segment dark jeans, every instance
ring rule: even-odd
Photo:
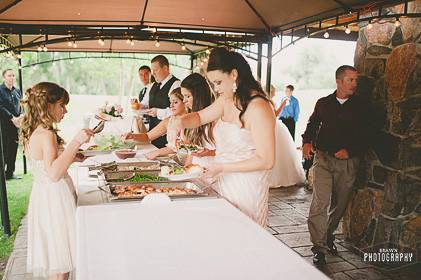
[[[1,121],[3,151],[1,151],[4,158],[5,166],[5,174],[6,178],[11,178],[15,170],[15,164],[18,146],[18,129],[11,122]]]
[[[152,144],[158,148],[162,148],[166,146],[167,142],[166,135],[164,135],[150,142],[152,143]],[[162,121],[157,118],[158,117],[150,117],[149,120],[149,131],[150,131],[155,127]]]
[[[290,118],[285,118],[281,117],[280,120],[285,124],[289,131],[293,139],[294,141],[295,139],[295,121],[294,119],[289,117]]]

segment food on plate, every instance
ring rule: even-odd
[[[185,172],[188,174],[196,174],[203,173],[204,170],[203,169],[200,165],[194,164],[192,164],[186,167],[185,168]]]
[[[197,191],[190,189],[186,188],[172,187],[163,187],[159,188],[149,185],[143,185],[139,186],[114,186],[111,192],[119,198],[139,198],[147,195],[153,193],[164,193],[170,195],[182,195],[197,194]]]
[[[94,138],[94,142],[97,144],[98,148],[97,150],[105,151],[109,151],[119,149],[129,149],[134,147],[135,143],[132,141],[127,141],[123,142],[120,137],[119,137],[112,135],[96,135]]]
[[[92,149],[92,151],[95,150],[99,150],[100,147],[97,145],[93,145],[89,147],[86,149],[91,151]]]
[[[191,153],[201,151],[199,150],[203,150],[203,148],[199,146],[194,144],[190,144],[182,143],[181,145],[180,143],[178,149],[181,150],[186,150],[186,151]]]
[[[136,151],[131,149],[120,149],[113,152],[115,153],[115,154],[118,158],[123,159],[132,158],[136,155]]]
[[[203,172],[203,168],[199,165],[195,164],[192,164],[188,166],[183,168],[184,167],[174,166],[162,166],[161,169],[160,175],[163,176],[170,176],[188,174],[199,174]]]
[[[148,181],[153,182],[164,181],[168,181],[168,178],[153,175],[141,173],[136,173],[133,178],[132,178],[128,181],[133,182],[143,182]]]

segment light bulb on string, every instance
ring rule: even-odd
[[[155,44],[155,47],[160,47],[160,44],[158,40],[157,40]]]
[[[98,43],[102,46],[106,45],[105,44],[104,40],[101,38],[98,40]]]
[[[370,20],[367,26],[367,29],[372,29],[373,28],[373,24],[371,22]]]
[[[323,36],[324,38],[328,39],[330,36],[328,32],[326,31]]]
[[[130,40],[130,45],[133,46],[135,45],[133,44],[135,44],[133,40]]]
[[[73,44],[73,48],[77,48],[78,46],[76,42],[74,40]]]
[[[49,51],[47,50],[49,49],[45,46],[47,45],[44,45],[42,50],[45,52]]]
[[[184,52],[186,50],[186,46],[183,44],[182,44],[181,48]]]
[[[200,63],[200,66],[204,66],[204,62],[202,60]]]
[[[396,20],[394,24],[396,27],[400,27],[401,26],[401,22],[400,22],[399,18],[396,18]]]
[[[208,58],[205,57],[203,60],[203,62],[206,62],[204,63],[208,62]]]
[[[68,41],[67,44],[68,47],[72,47],[72,45],[73,45],[71,41]]]
[[[205,53],[209,55],[210,54],[210,50],[208,49],[206,49]]]
[[[347,25],[345,31],[346,34],[350,34],[351,32],[351,30]]]
[[[126,41],[126,44],[130,44],[131,42],[132,41],[128,38]]]

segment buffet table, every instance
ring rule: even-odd
[[[77,210],[77,245],[76,280],[137,279],[180,279],[184,280],[211,279],[254,279],[329,279],[305,260],[222,198],[211,197],[207,198],[168,200],[162,199],[131,202],[118,202],[108,203],[96,188],[98,182],[87,177],[82,168],[78,168],[77,188],[79,195],[79,206]],[[90,160],[97,162],[117,159],[112,155],[94,157]],[[138,157],[152,149],[154,146],[142,146]]]

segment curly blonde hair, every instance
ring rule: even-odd
[[[21,126],[20,138],[25,148],[32,134],[38,126],[40,126],[55,133],[57,138],[57,143],[60,145],[64,144],[63,139],[58,135],[58,131],[54,117],[48,110],[48,105],[60,102],[63,104],[68,104],[69,100],[69,94],[65,89],[54,83],[46,82],[42,82],[26,90],[25,97],[21,102],[24,110],[24,114]]]

